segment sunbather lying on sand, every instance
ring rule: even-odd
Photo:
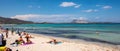
[[[55,39],[50,40],[52,41],[46,42],[52,44],[56,44],[61,43]]]
[[[20,37],[17,41],[16,39],[15,42],[11,43],[11,45],[16,46],[18,46],[20,44],[24,44],[25,42],[22,37],[21,35]]]

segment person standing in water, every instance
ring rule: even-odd
[[[0,26],[0,32],[3,32],[3,28],[4,27]]]
[[[100,32],[96,31],[96,34],[99,35],[99,33]]]
[[[5,31],[6,33],[6,38],[8,38],[8,34],[9,30],[7,27]]]
[[[12,36],[14,32],[14,28],[12,27],[11,32]]]

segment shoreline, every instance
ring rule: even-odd
[[[79,41],[65,38],[58,37],[50,36],[40,34],[32,33],[28,33],[34,38],[31,38],[31,40],[33,43],[34,44],[26,45],[19,45],[15,47],[10,45],[12,43],[17,39],[19,38],[18,34],[14,33],[14,35],[11,35],[9,32],[9,37],[5,39],[7,40],[6,47],[8,47],[12,49],[14,51],[18,50],[19,51],[39,51],[37,50],[42,51],[119,51],[120,49],[120,48],[117,47],[117,46],[106,44],[91,42],[90,42],[82,40]],[[59,44],[54,44],[46,43],[52,39],[57,39],[55,40],[63,42]],[[23,38],[24,40],[26,39],[24,38]]]
[[[115,45],[106,43],[96,42],[88,41],[80,39],[71,39],[62,37],[58,37],[46,35],[34,33],[31,33],[29,34],[37,37],[49,38],[47,39],[51,38],[49,39],[57,39],[59,41],[71,43],[82,44],[89,44],[98,46],[105,47],[116,48],[120,49],[120,45]]]

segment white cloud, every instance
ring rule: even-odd
[[[104,9],[109,9],[113,7],[111,6],[107,5],[102,7]]]
[[[17,19],[24,20],[38,22],[71,22],[73,20],[74,16],[72,15],[45,15],[31,14],[28,14],[24,15],[17,15],[10,18]]]
[[[99,19],[101,17],[95,17],[95,19]]]
[[[59,5],[62,7],[72,7],[73,6],[75,8],[79,8],[81,6],[73,2],[63,2]]]
[[[78,8],[82,5],[77,5],[73,7]]]
[[[83,12],[92,12],[94,10],[91,9],[87,9],[89,10],[83,10]]]
[[[38,15],[32,14],[29,14],[25,15],[17,15],[10,18],[16,19],[25,20],[29,20],[29,18],[38,17],[40,16]]]
[[[63,2],[59,5],[62,7],[68,7],[78,5],[72,2]]]
[[[96,5],[96,7],[103,6],[101,5]]]
[[[93,12],[97,12],[99,10],[95,9],[89,9],[87,10],[83,10],[83,12],[87,12],[88,13]]]

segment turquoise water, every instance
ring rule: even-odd
[[[17,25],[11,26],[17,29],[19,28],[19,29],[27,31],[27,32],[38,33],[46,35],[56,36],[68,38],[75,39],[82,39],[87,41],[91,41],[100,42],[114,44],[120,44],[120,24],[19,24]]]

